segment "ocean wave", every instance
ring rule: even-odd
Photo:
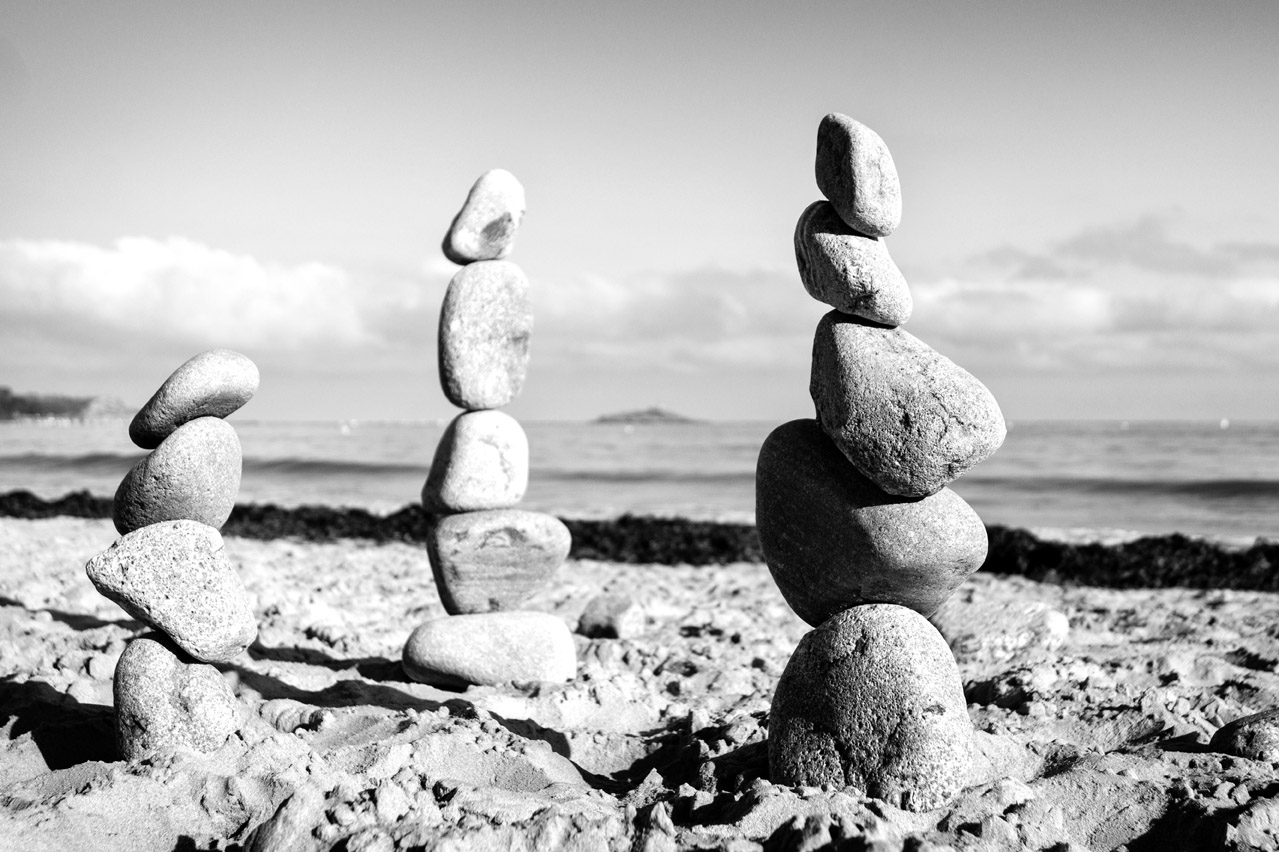
[[[1226,479],[1134,480],[1099,477],[973,477],[959,480],[959,486],[969,485],[1004,491],[1030,494],[1047,493],[1068,493],[1111,496],[1196,498],[1209,499],[1243,498],[1252,499],[1279,499],[1279,480],[1234,478]]]

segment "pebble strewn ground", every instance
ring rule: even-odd
[[[253,598],[262,633],[247,654],[218,667],[251,717],[224,748],[207,756],[173,755],[131,765],[118,761],[110,706],[112,672],[126,642],[146,629],[92,589],[82,566],[115,538],[110,520],[0,520],[0,836],[22,849],[246,848],[253,836],[299,836],[316,849],[605,848],[796,849],[851,835],[879,842],[877,849],[1266,848],[1279,824],[1279,764],[1206,751],[1211,734],[1229,720],[1279,705],[1279,594],[1246,591],[1069,587],[977,573],[947,606],[971,607],[966,630],[984,630],[990,641],[965,637],[958,662],[980,749],[969,788],[948,808],[914,815],[842,790],[779,787],[768,782],[764,743],[772,689],[807,626],[789,611],[762,563],[659,567],[572,559],[530,605],[575,625],[587,601],[602,592],[632,596],[644,610],[643,632],[621,639],[575,637],[580,674],[568,685],[512,684],[451,692],[408,681],[398,658],[412,626],[444,613],[420,544],[227,539],[227,551]],[[1000,624],[980,624],[979,613],[1023,609],[1031,602],[1062,613],[1070,629],[999,638]]]

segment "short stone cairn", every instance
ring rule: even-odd
[[[809,294],[834,309],[819,322],[814,339],[810,388],[817,419],[787,422],[773,431],[761,447],[757,470],[757,527],[766,563],[785,600],[814,629],[803,637],[778,683],[770,712],[769,763],[773,782],[792,785],[852,787],[909,811],[943,807],[962,789],[970,769],[973,734],[955,658],[928,618],[985,559],[988,543],[982,520],[947,484],[999,448],[1007,431],[1001,411],[990,392],[974,377],[901,328],[912,312],[912,297],[883,240],[901,223],[901,195],[897,172],[885,143],[874,131],[844,115],[829,114],[818,129],[815,172],[824,199],[807,207],[793,236],[800,276]]]
[[[219,531],[233,508],[241,479],[242,457],[237,432],[223,419],[246,403],[258,389],[259,371],[250,359],[231,350],[217,349],[198,354],[177,369],[135,416],[129,427],[130,438],[141,448],[154,450],[127,473],[112,503],[114,524],[123,537],[86,565],[87,575],[98,591],[155,630],[128,643],[116,666],[114,688],[118,742],[123,758],[133,760],[157,750],[175,749],[208,752],[219,749],[243,722],[244,710],[217,669],[208,664],[229,661],[246,649],[257,637],[257,626],[244,585],[225,554]]]
[[[566,526],[552,515],[516,509],[528,484],[528,441],[518,421],[500,410],[520,394],[525,379],[533,321],[527,278],[518,265],[506,260],[525,210],[524,188],[510,172],[496,168],[479,177],[443,240],[444,255],[462,267],[450,282],[441,308],[438,338],[438,363],[442,389],[450,402],[465,411],[450,423],[439,441],[421,497],[429,518],[427,552],[441,600],[450,616],[420,625],[407,641],[402,657],[406,674],[419,681],[449,687],[517,681],[567,681],[576,675],[576,656],[572,637],[562,620],[550,614],[518,611],[518,607],[547,584],[568,555],[572,539]]]

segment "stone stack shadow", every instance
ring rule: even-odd
[[[258,389],[259,371],[250,359],[231,350],[217,349],[198,354],[179,367],[136,414],[129,427],[130,438],[141,448],[153,450],[126,474],[111,504],[114,523],[122,538],[86,565],[86,573],[99,592],[155,630],[130,642],[117,663],[113,686],[120,754],[131,761],[163,748],[211,752],[222,746],[244,721],[244,710],[213,663],[226,662],[241,654],[257,637],[257,625],[245,587],[224,552],[220,529],[231,513],[239,488],[243,458],[237,432],[223,419],[246,403]]]
[[[511,681],[568,681],[576,675],[576,649],[564,621],[547,613],[521,611],[517,608],[548,583],[568,555],[572,539],[566,525],[551,515],[517,509],[528,484],[529,452],[527,438],[518,421],[501,410],[521,393],[526,375],[533,322],[527,277],[517,264],[506,260],[525,211],[525,192],[519,181],[508,171],[496,168],[480,176],[446,234],[442,247],[446,258],[462,266],[448,286],[441,309],[438,336],[438,360],[441,385],[448,400],[463,411],[447,427],[439,441],[421,497],[428,519],[426,545],[437,588],[449,617],[429,621],[415,628],[402,652],[405,672],[414,680],[450,687]]]
[[[821,318],[814,337],[810,389],[817,417],[781,424],[763,443],[758,460],[756,522],[763,555],[782,594],[797,615],[816,628],[803,637],[778,683],[770,714],[769,765],[774,782],[795,785],[852,787],[911,811],[943,807],[961,789],[969,771],[973,734],[955,660],[946,642],[927,619],[986,558],[988,538],[978,514],[945,485],[993,453],[1005,439],[1005,422],[995,399],[976,378],[901,328],[913,311],[912,297],[883,240],[901,223],[901,189],[887,145],[873,130],[846,116],[830,113],[819,125],[815,169],[818,188],[825,197],[802,212],[793,238],[799,272],[808,294],[835,309]]]

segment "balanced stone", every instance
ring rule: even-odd
[[[1222,727],[1213,735],[1208,746],[1209,750],[1257,761],[1270,762],[1279,761],[1279,709],[1272,709],[1236,719]]]
[[[447,612],[454,615],[514,609],[545,585],[567,556],[571,545],[570,530],[558,519],[548,514],[509,509],[462,513],[434,518],[428,527],[427,550],[439,594]]]
[[[244,711],[219,671],[211,665],[193,662],[165,638],[157,634],[146,634],[128,644],[117,663],[114,686],[118,741],[121,753],[126,760],[136,760],[158,750],[185,750],[205,753],[217,750],[237,731],[244,719]]]
[[[993,453],[1005,439],[1006,427],[1000,408],[988,389],[975,377],[904,330],[877,326],[834,310],[821,319],[814,338],[810,390],[821,426],[858,470],[889,493],[907,496],[931,495]]]
[[[457,273],[448,286],[441,309],[438,339],[439,374],[445,395],[453,405],[470,410],[499,408],[513,400],[521,392],[527,368],[533,320],[528,293],[528,280],[517,265],[508,261],[481,261],[466,266]]]
[[[134,465],[118,487],[113,503],[113,518],[116,529],[123,535],[150,524],[179,519],[190,519],[219,529],[229,517],[239,490],[242,467],[241,445],[234,428],[224,420],[214,417],[201,417],[183,424],[171,434],[150,454]]]
[[[899,326],[909,319],[914,304],[905,279],[890,256],[884,241],[857,233],[846,225],[829,202],[820,201],[810,205],[799,218],[794,237],[795,252],[802,283],[812,297],[842,312],[855,315],[889,326]]]
[[[984,561],[989,543],[985,527],[973,508],[948,488],[927,497],[910,499],[888,494],[859,473],[813,420],[795,420],[777,427],[762,444],[756,471],[756,526],[765,561],[785,600],[800,617],[815,627],[842,610],[866,603],[896,603],[928,616]]]
[[[415,680],[439,686],[462,687],[473,684],[492,685],[510,682],[566,682],[576,676],[576,653],[571,634],[562,619],[546,613],[516,611],[452,616],[426,622],[413,631],[404,649],[402,661],[406,673]]]
[[[194,356],[175,370],[130,422],[129,433],[135,444],[145,449],[153,449],[182,424],[200,417],[226,417],[247,403],[257,391],[260,378],[256,365],[246,356],[228,349],[213,349]]]
[[[487,410],[464,413],[453,420],[440,438],[422,494],[422,503],[427,512],[446,513],[510,508],[522,498],[528,483],[528,441],[518,421],[501,411]]]
[[[505,258],[511,252],[515,236],[525,211],[525,194],[523,186],[513,174],[503,169],[493,169],[480,176],[472,187],[462,208],[455,217],[443,241],[443,252],[448,259],[460,265],[476,261]]]
[[[909,811],[932,810],[946,805],[963,786],[971,764],[973,734],[957,666],[944,640],[923,616],[905,607],[880,604],[856,607],[840,613],[803,637],[780,679],[771,705],[768,744],[770,775],[774,783],[796,786],[845,785]]]
[[[205,662],[226,662],[244,651],[257,635],[257,628],[246,589],[225,553],[222,538],[216,529],[194,521],[180,520],[147,525],[125,536],[86,564],[86,573],[96,588],[131,615],[166,634],[189,656]]]
[[[900,223],[902,212],[901,188],[895,165],[885,143],[873,130],[845,115],[833,112],[822,119],[818,130],[815,170],[817,186],[851,229],[869,236],[888,236]]]

